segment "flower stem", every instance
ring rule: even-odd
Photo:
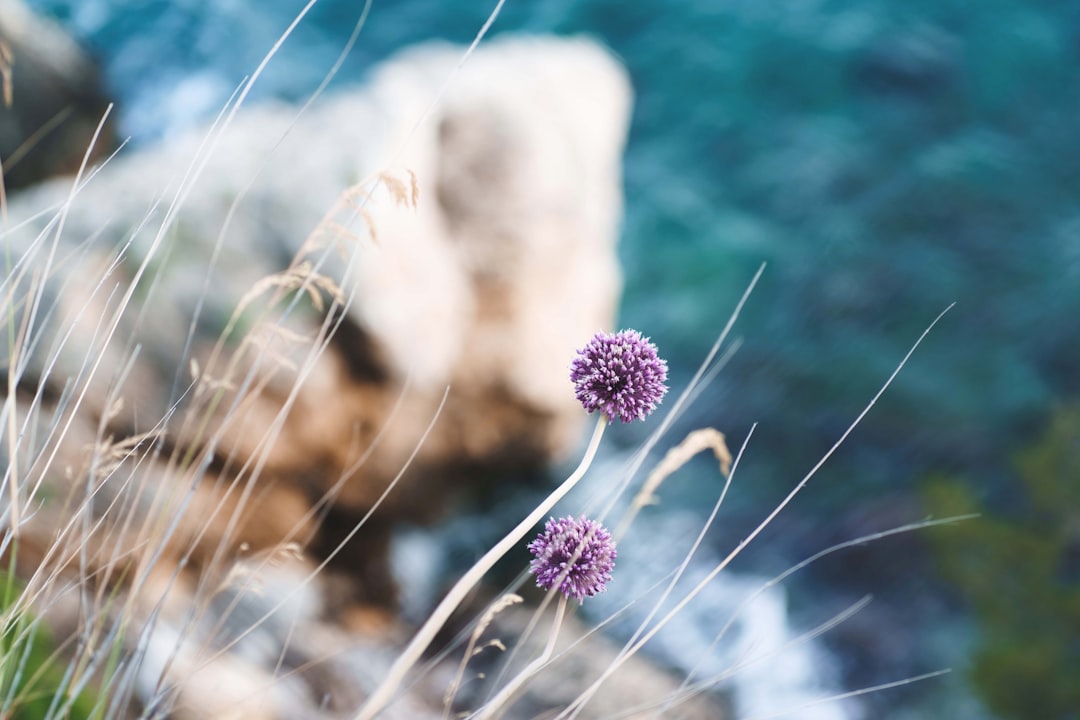
[[[470,720],[489,720],[525,683],[529,679],[549,661],[552,656],[565,613],[568,599],[565,595],[560,595],[549,636],[543,652],[510,681],[495,697],[474,714],[470,716]]]
[[[593,461],[607,422],[606,416],[601,415],[581,461],[572,474],[497,544],[476,562],[449,591],[392,666],[387,676],[372,694],[356,716],[356,720],[373,720],[388,704],[408,672],[416,663],[452,614],[468,594],[497,561],[522,540],[525,536],[581,479]]]

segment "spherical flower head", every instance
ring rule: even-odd
[[[577,398],[589,413],[599,410],[610,419],[619,418],[625,423],[644,418],[655,409],[667,391],[667,363],[659,357],[655,345],[635,330],[624,330],[617,333],[597,333],[585,347],[579,351],[571,365],[571,377]]]
[[[576,519],[569,516],[561,519],[550,518],[547,522],[544,531],[527,547],[535,557],[531,564],[531,570],[536,575],[538,587],[549,590],[556,586],[568,598],[575,598],[579,602],[606,590],[606,583],[612,579],[611,573],[616,555],[615,544],[609,532],[599,523],[583,517]]]

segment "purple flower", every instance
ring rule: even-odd
[[[611,573],[616,555],[616,548],[609,532],[599,523],[583,517],[577,519],[570,516],[560,519],[550,518],[547,522],[544,531],[527,547],[535,557],[531,564],[531,571],[536,574],[538,587],[549,590],[559,582],[558,589],[568,598],[573,597],[581,603],[586,596],[590,597],[606,590],[606,583],[612,579]]]
[[[579,351],[571,365],[571,379],[575,388],[575,395],[589,413],[599,410],[610,419],[619,418],[625,423],[644,418],[655,409],[667,391],[667,363],[658,356],[656,347],[635,330],[624,330],[617,333],[597,333],[585,347]]]

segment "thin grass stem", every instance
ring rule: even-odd
[[[384,681],[379,685],[357,715],[357,720],[370,720],[389,704],[404,678],[416,663],[455,610],[487,572],[537,524],[580,480],[591,465],[608,422],[607,417],[601,414],[596,424],[592,437],[580,463],[573,473],[510,532],[474,564],[449,591],[392,666]]]
[[[528,665],[499,691],[492,700],[470,717],[476,720],[489,720],[510,701],[514,694],[520,690],[534,675],[546,665],[552,656],[567,608],[567,598],[564,594],[559,596],[552,625],[546,644],[541,654]]]

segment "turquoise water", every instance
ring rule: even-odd
[[[946,305],[957,303],[871,414],[752,558],[762,567],[780,569],[832,541],[925,516],[914,487],[931,470],[959,472],[977,480],[978,495],[998,503],[1009,495],[1008,459],[1040,428],[1051,408],[1077,398],[1080,294],[1080,148],[1074,124],[1080,115],[1080,2],[869,1],[549,0],[540,3],[509,0],[493,31],[588,33],[606,42],[628,65],[638,99],[626,160],[627,211],[621,254],[628,277],[622,319],[652,336],[669,358],[677,381],[690,377],[760,262],[769,266],[737,329],[745,344],[683,425],[715,425],[738,442],[752,422],[760,422],[721,543],[735,538],[827,451],[927,325]],[[213,114],[304,4],[258,0],[159,2],[35,0],[75,30],[104,61],[110,83],[122,102],[122,131],[143,143]],[[963,661],[960,649],[939,634],[958,612],[952,598],[941,590],[920,545],[883,545],[873,561],[827,566],[808,585],[836,595],[870,591],[885,595],[880,642],[904,642],[888,661],[873,665],[874,649],[843,636],[835,643],[854,680],[873,682]],[[374,3],[370,22],[337,82],[357,82],[372,63],[406,44],[434,37],[469,42],[496,3],[400,0]],[[257,95],[300,99],[310,92],[333,61],[359,13],[358,2],[324,0],[315,7],[257,86]],[[713,499],[692,477],[674,487],[664,503],[692,507]],[[871,700],[898,713],[922,696],[961,691],[955,683],[942,690],[920,690]]]
[[[1077,389],[1067,359],[1079,336],[1063,327],[1080,307],[1080,213],[1073,204],[1080,182],[1080,152],[1074,139],[1078,4],[1053,4],[1053,14],[1021,2],[982,3],[976,16],[967,3],[767,2],[590,2],[507,3],[493,31],[589,33],[608,43],[628,65],[639,95],[626,163],[627,214],[622,253],[628,276],[623,319],[655,337],[684,377],[705,352],[759,262],[770,264],[741,326],[747,345],[718,387],[717,407],[704,413],[728,426],[802,415],[799,433],[785,432],[786,442],[818,446],[869,396],[925,325],[952,301],[957,307],[897,383],[888,411],[871,418],[863,440],[910,456],[913,445],[967,462],[985,457],[1050,402]],[[121,105],[122,131],[138,142],[151,140],[215,112],[302,6],[301,2],[116,2],[37,0],[76,30],[102,58]],[[374,4],[369,24],[338,82],[358,81],[370,64],[405,44],[436,37],[468,42],[495,4],[412,1]],[[334,59],[359,12],[356,2],[323,0],[314,7],[256,88],[256,95],[300,99],[310,92]],[[897,482],[908,473],[899,469],[857,483]]]

